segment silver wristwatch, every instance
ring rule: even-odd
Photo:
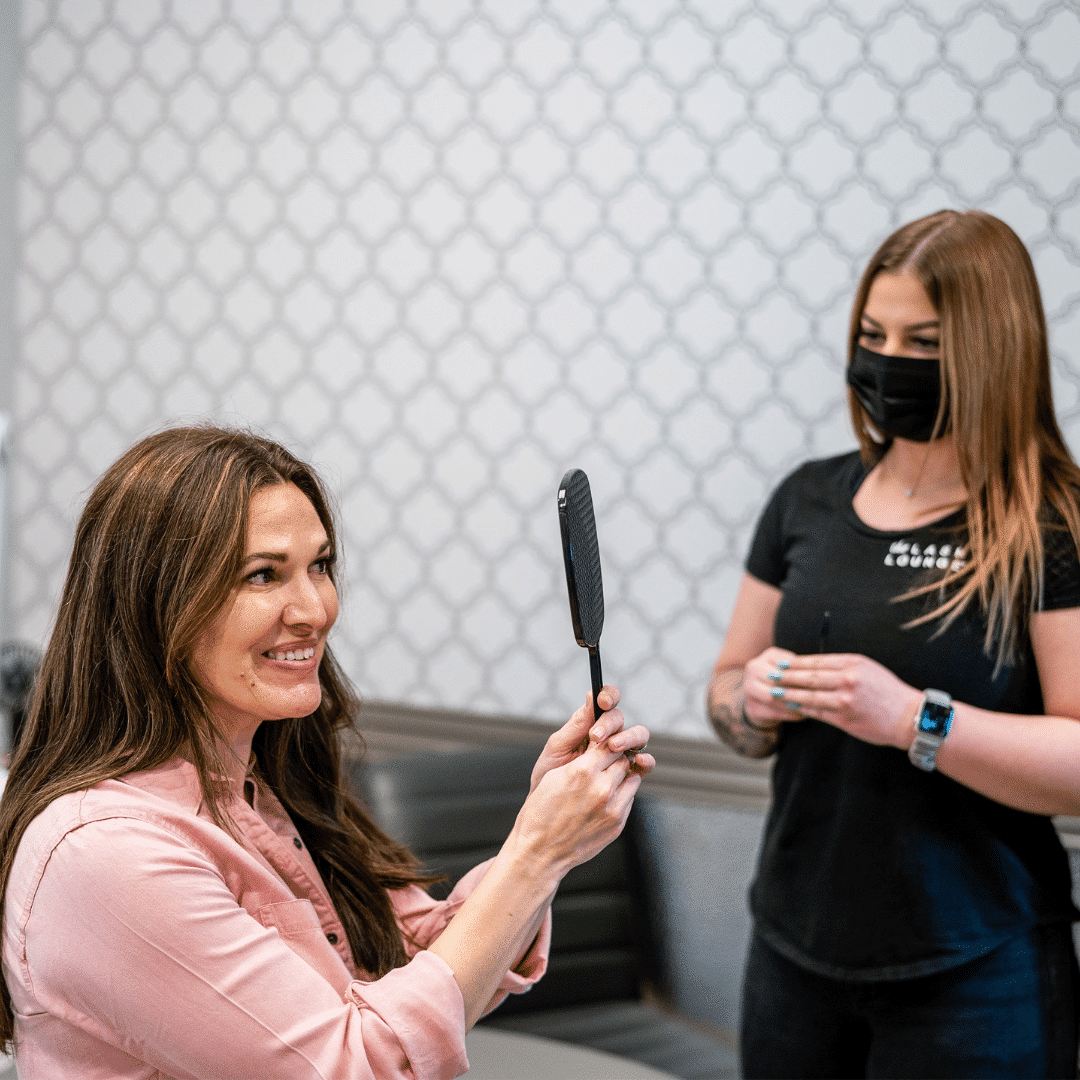
[[[951,727],[954,713],[951,696],[947,693],[927,688],[924,693],[921,705],[916,719],[914,740],[908,751],[909,760],[918,768],[928,772],[936,768],[936,755]]]

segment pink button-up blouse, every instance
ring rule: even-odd
[[[180,760],[57,799],[30,824],[19,845],[6,896],[3,930],[3,970],[15,1012],[16,1054],[20,1080],[102,1080],[108,1078],[231,1080],[343,1080],[355,1078],[449,1078],[467,1070],[463,1000],[449,965],[423,948],[437,938],[486,870],[481,865],[464,877],[447,900],[438,903],[417,886],[390,893],[411,961],[376,981],[356,968],[345,933],[316,868],[285,811],[268,790],[256,786],[252,806],[238,792],[227,806],[238,836],[232,837],[208,819],[193,765]],[[503,982],[490,1007],[536,982],[546,968],[550,914],[533,947]]]

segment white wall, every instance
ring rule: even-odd
[[[9,560],[7,556],[11,541],[6,449],[6,434],[12,407],[12,373],[15,363],[16,339],[14,312],[17,247],[16,242],[15,191],[17,167],[17,115],[20,49],[19,44],[19,12],[17,4],[0,4],[0,642],[8,637],[7,600]]]
[[[942,206],[983,206],[1010,221],[1034,251],[1051,319],[1060,416],[1080,443],[1080,17],[1074,4],[1016,0],[974,4],[947,0],[430,0],[396,4],[380,0],[24,0],[20,114],[16,513],[12,616],[18,633],[35,640],[47,634],[76,516],[92,480],[131,441],[168,421],[209,415],[261,425],[322,464],[339,495],[347,536],[346,614],[336,646],[364,693],[376,697],[556,718],[580,699],[588,680],[585,654],[573,644],[561,574],[554,491],[566,467],[587,469],[596,499],[608,605],[604,672],[623,685],[632,714],[670,732],[700,734],[703,683],[725,625],[750,527],[771,484],[801,458],[852,446],[843,410],[840,349],[852,285],[869,253],[896,224]]]

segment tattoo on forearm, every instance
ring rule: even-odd
[[[709,718],[721,739],[739,754],[754,758],[767,757],[775,751],[779,736],[776,731],[761,731],[749,725],[744,712],[743,681],[743,670],[736,669],[719,673],[713,677],[708,691],[707,700]]]

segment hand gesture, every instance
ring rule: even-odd
[[[643,774],[653,768],[651,755],[637,755],[647,761],[630,760],[623,751],[610,748],[610,741],[621,741],[622,735],[605,742],[592,739],[590,733],[584,748],[563,765],[549,769],[538,779],[519,813],[510,839],[522,846],[539,865],[552,867],[560,876],[572,867],[590,859],[617,837],[622,830]],[[644,732],[643,727],[630,730]]]
[[[881,664],[862,655],[837,653],[800,656],[787,653],[777,675],[767,674],[766,678],[775,689],[771,694],[776,702],[800,717],[811,717],[833,725],[868,743],[893,746],[906,750],[914,739],[914,718],[923,694],[901,680]]]
[[[797,659],[796,654],[784,649],[771,646],[746,664],[743,679],[743,705],[746,717],[752,725],[760,729],[767,730],[777,727],[780,723],[800,720],[804,717],[791,702],[786,700],[783,693],[777,691],[783,675],[793,660]]]
[[[550,736],[533,769],[529,791],[533,792],[545,774],[574,760],[592,744],[605,744],[609,750],[618,753],[640,749],[648,743],[649,733],[645,727],[638,725],[623,732],[624,716],[617,708],[620,698],[618,688],[606,686],[600,690],[599,703],[604,713],[593,723],[594,712],[591,691],[587,696],[584,706],[578,709],[564,726]],[[631,756],[631,770],[642,777],[655,767],[655,760],[650,754],[638,752]]]

